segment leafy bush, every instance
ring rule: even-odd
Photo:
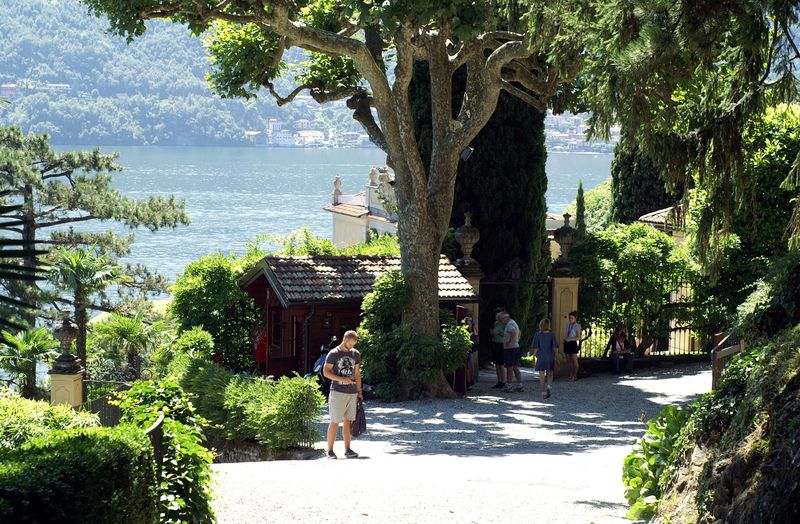
[[[0,388],[0,451],[17,448],[35,437],[43,437],[56,430],[90,427],[100,425],[97,415],[90,413],[77,411],[66,405],[59,405],[51,406],[48,402],[30,400],[22,398],[5,388]]]
[[[188,354],[193,358],[205,358],[210,359],[214,354],[214,341],[212,335],[198,326],[183,332],[178,338],[173,345],[174,351]]]
[[[670,467],[675,449],[676,439],[689,416],[690,411],[672,406],[668,406],[648,422],[648,428],[644,436],[634,446],[633,450],[625,459],[623,465],[623,481],[626,499],[631,506],[627,516],[632,519],[649,519],[654,513],[662,494],[663,478],[671,472]]]
[[[315,427],[311,422],[319,417],[326,400],[319,390],[315,379],[293,378],[283,377],[276,382],[263,379],[252,379],[250,384],[244,384],[248,380],[232,381],[226,391],[226,406],[230,406],[231,413],[237,415],[230,418],[230,425],[234,426],[239,434],[250,435],[258,442],[274,449],[283,449],[307,445],[317,440],[319,436]]]
[[[317,439],[316,429],[309,422],[319,418],[325,402],[314,379],[284,377],[277,381],[245,374],[235,374],[207,360],[195,358],[188,361],[185,367],[176,374],[182,387],[192,394],[194,404],[201,415],[209,421],[205,428],[207,435],[235,440],[254,440],[273,449],[282,449],[304,445]]]
[[[672,238],[649,225],[636,223],[627,225],[615,224],[604,230],[590,234],[576,243],[570,256],[573,270],[582,277],[579,308],[583,317],[587,317],[608,328],[623,324],[635,331],[640,342],[635,350],[640,354],[657,339],[667,335],[670,320],[690,321],[690,305],[684,301],[670,302],[670,294],[676,290],[679,281],[693,277],[692,269],[684,250],[676,248]]]
[[[210,333],[214,341],[214,346],[226,366],[234,370],[250,369],[252,362],[252,351],[249,333],[258,320],[258,310],[254,302],[238,285],[237,276],[230,259],[220,254],[206,255],[187,265],[172,288],[173,300],[168,308],[179,324],[179,331],[184,332],[196,327],[200,327]]]
[[[472,344],[467,327],[456,325],[451,313],[443,309],[440,313],[441,334],[439,339],[428,339],[414,335],[409,329],[400,325],[402,311],[410,299],[410,287],[401,272],[395,271],[387,274],[376,281],[372,292],[367,295],[362,303],[363,319],[359,329],[359,349],[362,355],[362,371],[367,382],[377,385],[377,394],[383,398],[391,399],[400,396],[404,388],[418,390],[440,373],[451,373],[463,364]]]
[[[215,352],[213,336],[200,327],[194,327],[181,333],[179,337],[172,343],[163,345],[157,350],[151,361],[158,377],[164,377],[169,374],[174,374],[179,370],[184,369],[190,359],[196,357],[203,358],[210,361]],[[175,360],[179,361],[173,365]]]
[[[140,429],[127,426],[112,428],[86,428],[74,430],[57,431],[35,438],[18,449],[4,452],[0,464],[0,521],[20,523],[59,523],[106,522],[140,524],[154,523],[158,521],[156,487],[152,445]]]
[[[587,231],[592,232],[601,230],[609,226],[612,220],[611,214],[613,205],[612,178],[610,177],[585,194],[585,220]],[[565,212],[570,213],[573,217],[577,217],[577,200],[572,202],[566,207]]]
[[[225,392],[229,383],[235,376],[232,372],[205,359],[190,359],[180,359],[184,366],[182,370],[177,370],[178,366],[172,366],[176,370],[175,375],[183,389],[191,394],[193,403],[199,413],[211,423],[209,429],[211,434],[216,435],[228,425],[228,412],[225,407]]]
[[[766,356],[764,347],[750,349],[733,357],[726,367],[723,374],[722,379],[717,389],[704,395],[695,403],[693,421],[697,426],[697,430],[705,435],[707,439],[715,439],[728,428],[732,420],[740,410],[742,402],[745,398],[748,384],[755,370],[763,366]]]
[[[386,234],[377,234],[374,230],[369,231],[367,241],[341,248],[337,247],[331,240],[317,236],[306,226],[284,235],[258,235],[254,240],[247,243],[245,255],[236,261],[233,266],[242,272],[247,272],[268,255],[299,256],[330,256],[351,255],[374,256],[388,256],[399,255],[399,240],[396,235]]]
[[[785,256],[775,262],[769,274],[764,280],[757,283],[755,289],[739,308],[736,323],[736,330],[739,336],[750,342],[765,341],[784,329],[800,322],[800,253],[792,251]]]
[[[161,504],[159,521],[163,523],[204,522],[214,522],[214,515],[210,506],[211,490],[211,463],[214,456],[203,446],[204,438],[202,426],[207,422],[197,414],[188,396],[174,380],[166,379],[160,382],[148,381],[135,382],[130,390],[120,394],[120,406],[123,412],[123,422],[130,423],[143,430],[149,427],[163,413],[165,417],[163,428],[163,459],[161,463],[161,483],[159,487],[159,497]]]

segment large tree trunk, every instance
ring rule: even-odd
[[[412,289],[410,304],[403,314],[402,324],[410,329],[416,336],[437,339],[440,335],[438,283],[438,271],[442,243],[447,229],[452,206],[453,187],[429,194],[426,198],[410,198],[404,190],[404,184],[398,184],[398,202],[401,219],[398,224],[398,232],[401,254],[401,268]],[[424,384],[415,384],[407,380],[404,381],[403,396],[408,398],[421,395],[440,398],[449,398],[456,395],[445,379],[443,373],[438,373],[436,378]],[[455,171],[455,163],[451,170]],[[423,192],[427,192],[427,188],[423,188]]]
[[[27,363],[25,366],[26,370],[24,374],[25,376],[25,383],[23,387],[22,394],[24,398],[32,399],[36,399],[36,363],[34,362],[32,363]]]
[[[33,200],[33,185],[27,184],[24,189],[23,200],[23,211],[22,209],[24,223],[22,227],[22,232],[23,250],[32,251],[36,248],[36,233],[35,214]],[[22,291],[22,298],[24,302],[39,306],[38,287],[34,282],[24,282],[19,285],[23,286]],[[37,315],[34,309],[25,308],[20,310],[20,315],[24,323],[33,329],[35,327]],[[37,267],[38,260],[35,254],[28,254],[23,256],[23,267],[32,269]]]

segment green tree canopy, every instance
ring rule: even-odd
[[[34,330],[25,330],[16,334],[4,330],[0,339],[0,368],[10,374],[11,378],[7,381],[22,387],[22,396],[33,400],[36,396],[36,367],[39,361],[48,362],[57,355],[55,349],[58,348],[58,343],[45,327]]]
[[[356,1],[192,2],[177,0],[140,0],[134,3],[121,3],[114,0],[83,0],[94,14],[108,17],[112,31],[131,39],[144,33],[147,19],[164,18],[187,25],[193,33],[205,33],[214,65],[210,78],[216,91],[226,96],[253,96],[260,87],[272,88],[272,81],[286,71],[282,59],[287,48],[297,46],[312,52],[310,61],[297,77],[300,87],[280,100],[285,102],[306,89],[319,102],[344,99],[373,142],[387,152],[389,165],[394,169],[399,215],[399,232],[403,269],[414,292],[402,320],[416,335],[438,336],[436,282],[439,253],[450,222],[459,157],[493,115],[500,92],[508,93],[543,111],[559,85],[575,77],[583,46],[573,37],[580,22],[581,1],[531,1],[522,31],[497,31],[496,16],[499,12],[496,2],[467,0],[391,2]],[[409,89],[415,62],[428,64],[431,78],[431,153],[429,165],[425,164],[415,132]],[[453,77],[460,68],[466,68],[465,91],[458,104],[453,104]]]
[[[101,253],[97,253],[94,248],[88,249],[79,248],[69,249],[61,247],[53,252],[52,268],[50,278],[51,282],[58,288],[69,292],[72,296],[72,303],[77,329],[76,347],[79,358],[84,367],[87,361],[87,328],[88,320],[87,313],[92,295],[103,292],[108,286],[125,281],[128,277],[122,273],[122,269],[107,256]],[[84,381],[83,394],[84,401],[86,398],[86,386]],[[86,378],[85,366],[82,375]]]
[[[762,115],[767,105],[794,99],[797,93],[797,65],[800,53],[794,37],[800,14],[800,5],[790,0],[678,1],[647,0],[639,2],[617,0],[596,4],[597,16],[586,32],[587,58],[583,79],[585,104],[593,113],[590,130],[592,136],[606,136],[613,122],[622,122],[645,154],[654,161],[668,181],[690,183],[693,175],[715,204],[707,209],[697,236],[699,249],[707,248],[710,232],[730,230],[735,210],[747,201],[744,149],[744,132],[750,121]],[[784,173],[783,186],[797,194],[800,184],[796,161],[791,170]],[[792,224],[792,245],[800,245],[800,199],[796,199]]]
[[[680,196],[678,192],[666,190],[664,181],[658,168],[653,162],[641,149],[632,136],[628,133],[623,131],[620,142],[615,146],[614,157],[611,167],[613,190],[612,220],[616,222],[627,223],[633,222],[643,215],[676,204]]]
[[[24,134],[18,127],[0,128],[0,198],[22,204],[5,214],[13,224],[6,229],[29,251],[22,257],[22,266],[29,271],[37,266],[39,253],[31,251],[36,246],[84,247],[93,246],[112,257],[128,254],[134,235],[122,236],[110,231],[88,232],[72,229],[73,225],[91,223],[118,222],[132,229],[143,227],[153,231],[163,228],[173,228],[190,221],[184,210],[185,203],[172,197],[150,197],[140,200],[125,197],[112,187],[112,173],[122,169],[115,161],[116,155],[104,155],[98,150],[60,153],[52,150],[47,134]],[[163,280],[140,266],[126,268],[126,273],[131,277],[127,297],[165,289]],[[42,305],[47,300],[54,300],[53,296],[43,296],[38,288],[28,285],[23,287],[10,287],[12,296]],[[32,326],[35,314],[28,312],[25,318]]]
[[[177,321],[180,333],[199,327],[210,333],[214,341],[214,347],[226,366],[235,370],[246,370],[252,367],[252,358],[251,331],[258,321],[258,309],[253,300],[238,285],[236,272],[231,259],[218,253],[205,256],[187,265],[171,289],[173,299],[169,306],[169,312]]]
[[[629,225],[615,224],[604,230],[589,234],[575,245],[572,268],[582,279],[580,310],[589,317],[597,319],[609,329],[621,324],[638,335],[640,352],[652,344],[657,338],[665,336],[669,319],[688,319],[689,299],[682,296],[680,300],[670,300],[670,294],[676,291],[679,284],[691,275],[689,261],[684,251],[677,249],[672,238],[648,225],[635,223]]]
[[[579,184],[576,199],[575,221],[576,227],[581,237],[585,236],[587,230],[586,217],[586,206],[582,181],[579,181]]]
[[[612,190],[612,180],[609,178],[585,193],[585,219],[587,232],[595,232],[606,228],[612,223],[611,216],[611,210],[613,201]],[[573,216],[577,216],[577,200],[572,202],[566,207],[565,212],[569,213]]]

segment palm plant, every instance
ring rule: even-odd
[[[59,345],[55,338],[43,327],[35,330],[31,329],[22,331],[15,335],[8,331],[3,331],[0,343],[0,368],[10,374],[11,378],[7,381],[21,387],[22,396],[32,399],[36,397],[36,366],[39,361],[48,362],[57,355],[56,349]]]
[[[123,358],[127,361],[128,370],[132,370],[135,377],[139,378],[141,370],[141,357],[151,354],[165,338],[165,326],[163,322],[148,322],[144,313],[140,312],[131,317],[114,312],[107,321],[95,325],[92,334],[92,345],[103,349],[105,356],[108,357],[118,365],[122,363]]]
[[[60,248],[53,253],[53,268],[50,274],[50,280],[56,287],[72,293],[77,329],[76,346],[78,357],[85,366],[86,360],[87,316],[90,297],[94,294],[102,291],[112,284],[121,282],[126,278],[122,272],[122,268],[115,263],[102,253],[95,253],[94,247],[89,249],[77,248],[72,249]],[[84,390],[83,395],[85,400],[85,377],[86,372],[84,367]]]

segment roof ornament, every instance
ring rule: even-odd
[[[342,194],[342,180],[341,176],[337,175],[334,180],[334,190],[332,194],[333,199],[332,201],[334,205],[338,205],[340,198]]]

